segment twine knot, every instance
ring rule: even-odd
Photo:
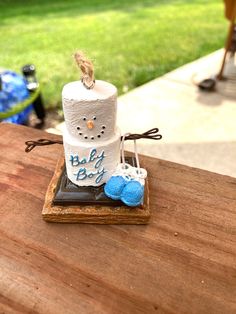
[[[85,57],[83,53],[78,51],[74,55],[75,60],[82,73],[81,80],[84,85],[87,89],[91,89],[93,88],[95,84],[94,73],[94,67],[92,62]]]

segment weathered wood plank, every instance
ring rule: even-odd
[[[58,137],[39,131],[12,125],[0,124],[0,216],[0,262],[1,278],[0,283],[1,311],[7,313],[118,313],[225,313],[230,314],[236,311],[236,179],[148,157],[142,157],[142,163],[149,171],[150,204],[152,215],[150,224],[146,226],[124,226],[49,224],[42,221],[41,212],[47,187],[53,174],[58,157],[63,150],[59,145],[37,148],[29,154],[24,153],[24,141],[30,139]]]

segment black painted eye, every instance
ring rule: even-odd
[[[77,127],[77,130],[80,130],[80,127]]]
[[[93,120],[96,120],[96,116],[95,117],[94,115]]]
[[[102,128],[103,129],[107,128],[103,125]]]
[[[84,135],[84,139],[87,139],[89,137],[85,136]]]
[[[102,137],[100,136],[102,135],[97,135],[98,138]]]
[[[83,120],[86,121],[86,117],[83,117]]]

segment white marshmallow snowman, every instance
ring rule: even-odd
[[[120,160],[120,131],[116,126],[117,104],[117,90],[115,86],[103,81],[97,80],[93,89],[87,89],[80,81],[72,82],[64,86],[62,93],[63,108],[66,127],[63,133],[63,141],[64,145],[67,174],[68,178],[75,184],[79,186],[98,186],[106,182],[111,176]]]

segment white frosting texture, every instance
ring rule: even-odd
[[[67,130],[65,130],[63,136],[63,140],[65,153],[65,157],[67,173],[68,178],[75,184],[81,186],[98,186],[106,182],[110,178],[117,166],[120,161],[120,134],[119,129],[109,140],[98,143],[93,143],[89,142],[85,143],[78,140],[74,137],[69,134]]]
[[[85,142],[92,141],[103,141],[108,139],[114,135],[116,127],[117,105],[117,90],[112,84],[102,81],[96,81],[94,88],[89,90],[85,88],[83,84],[79,81],[66,84],[62,92],[63,108],[65,119],[65,123],[69,133],[77,137],[81,141]],[[94,127],[90,128],[87,127],[87,123],[92,121]]]
[[[80,81],[72,82],[64,86],[62,93],[63,108],[66,127],[63,134],[63,141],[64,145],[66,166],[68,178],[75,184],[81,186],[98,186],[106,182],[113,173],[117,165],[120,161],[120,132],[116,127],[117,103],[117,91],[116,87],[109,83],[102,81],[96,80],[95,85],[93,89],[86,89]]]
[[[85,88],[82,82],[81,81],[77,81],[71,82],[67,84],[63,87],[62,93],[62,97],[69,100],[79,100],[77,101],[85,100],[89,101],[100,100],[105,99],[117,94],[117,90],[115,86],[110,83],[100,80],[96,80],[94,87],[95,88],[89,89]]]

